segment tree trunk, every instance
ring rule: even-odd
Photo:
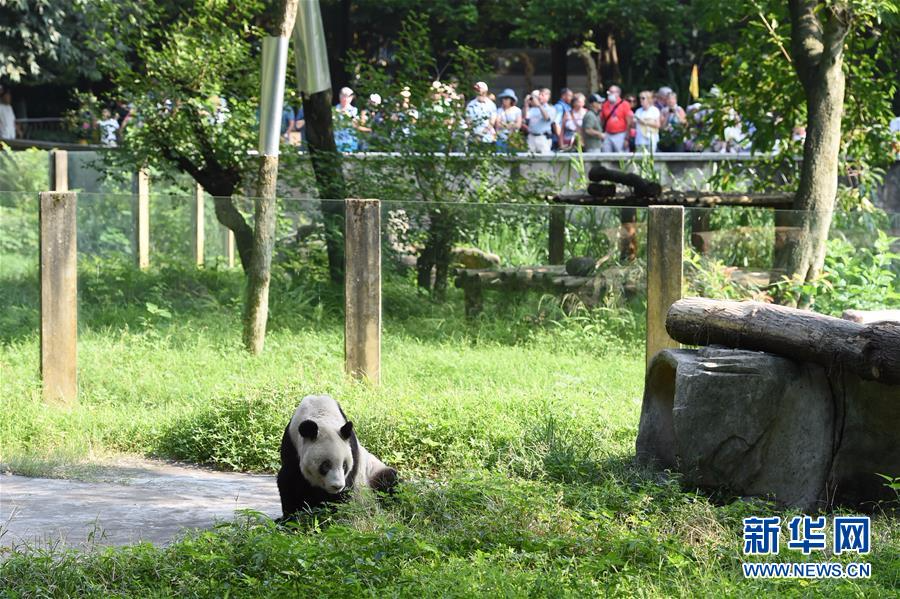
[[[767,352],[796,360],[817,363],[827,368],[844,367],[862,378],[889,384],[900,384],[900,323],[886,322],[864,325],[803,310],[758,302],[742,302],[696,298],[687,298],[675,302],[668,311],[665,327],[674,340],[693,345],[722,345],[733,348]]]
[[[584,63],[587,79],[588,94],[594,93],[600,91],[600,84],[599,73],[596,61],[589,47],[584,44],[578,48],[570,49],[569,53],[578,55]]]
[[[304,97],[307,138],[311,162],[314,170],[319,195],[322,200],[322,210],[324,221],[330,277],[332,281],[338,283],[343,280],[344,265],[343,234],[344,215],[342,202],[325,200],[343,200],[346,196],[345,183],[342,168],[342,156],[337,151],[334,139],[331,102],[332,94],[330,89]]]
[[[554,41],[551,45],[551,92],[553,97],[557,97],[563,87],[567,87],[567,40]]]
[[[417,281],[420,288],[430,290],[434,298],[440,301],[445,300],[448,284],[449,268],[452,257],[453,233],[456,229],[450,215],[437,210],[430,210],[429,215],[428,239],[417,261]],[[432,284],[432,269],[434,269],[434,280]]]
[[[276,187],[279,161],[277,155],[265,155],[260,157],[260,164],[254,214],[255,230],[252,240],[252,249],[247,272],[247,293],[245,301],[243,339],[246,349],[254,354],[259,354],[263,349],[268,313],[268,300],[271,275],[271,265],[275,236],[277,207],[276,196]]]
[[[792,56],[795,70],[805,92],[808,117],[800,179],[793,206],[799,212],[779,218],[779,224],[788,226],[775,257],[776,266],[783,267],[795,280],[808,281],[816,277],[823,267],[828,233],[836,200],[845,78],[842,69],[844,41],[849,29],[850,14],[846,5],[840,2],[834,4],[812,0],[791,0],[789,4],[791,19]]]
[[[270,107],[280,116],[285,73],[278,61],[267,63],[264,58],[262,69],[274,76],[268,88],[264,88],[261,95],[260,152],[254,215],[254,232],[247,273],[247,292],[244,309],[243,338],[245,348],[253,354],[261,354],[264,343],[268,314],[268,301],[271,276],[271,266],[275,235],[277,206],[276,193],[279,160],[278,151],[278,130],[270,131],[265,126],[266,107]],[[265,42],[278,38],[285,45],[293,29],[299,0],[273,0],[262,18],[265,30],[270,37]],[[276,102],[269,104],[266,99],[268,90],[274,90]],[[264,86],[267,79],[264,71],[262,80]],[[266,48],[273,47],[264,45],[264,57]],[[286,60],[286,51],[281,58]]]

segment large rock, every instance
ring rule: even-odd
[[[725,489],[738,495],[771,497],[782,504],[808,509],[823,507],[833,501],[857,504],[891,496],[877,472],[900,477],[900,388],[864,381],[848,373],[827,373],[822,367],[760,352],[709,347],[698,350],[665,350],[656,355],[649,366],[637,443],[638,458],[643,462],[683,472],[685,483],[706,489]]]

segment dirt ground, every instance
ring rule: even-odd
[[[217,522],[234,518],[235,510],[249,508],[276,518],[282,514],[274,476],[219,472],[188,466],[148,460],[129,460],[124,464],[91,468],[90,475],[79,480],[52,478],[33,478],[10,474],[0,474],[0,547],[8,548],[23,544],[40,545],[63,543],[67,546],[122,545],[145,540],[159,545],[169,543],[187,529],[209,528]]]

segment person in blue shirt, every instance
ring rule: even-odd
[[[295,113],[293,107],[286,103],[283,106],[280,130],[280,132],[285,142],[289,142],[289,133],[294,129]]]
[[[334,137],[335,143],[339,152],[353,152],[358,150],[358,138],[356,132],[358,113],[358,109],[351,103],[354,97],[354,91],[348,87],[340,89],[339,102],[334,109],[335,116],[334,131]]]
[[[555,108],[549,104],[550,90],[545,88],[533,91],[527,98],[525,102],[528,133],[528,150],[537,154],[547,154],[551,152],[551,146],[552,124],[555,120]]]
[[[560,90],[560,95],[559,99],[554,106],[555,112],[554,120],[552,126],[552,148],[556,151],[559,147],[559,140],[562,133],[562,122],[564,115],[571,111],[571,105],[574,93],[571,89],[565,87]]]

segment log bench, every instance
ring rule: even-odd
[[[484,290],[525,291],[531,290],[562,295],[568,293],[576,293],[586,304],[593,305],[600,300],[609,288],[611,279],[623,274],[620,269],[611,268],[589,276],[576,276],[567,274],[564,265],[534,266],[511,267],[502,269],[473,269],[461,268],[455,269],[455,286],[464,290],[465,314],[470,317],[479,314],[483,308],[483,294]],[[633,295],[638,289],[637,285],[626,283],[624,289],[627,296]]]

